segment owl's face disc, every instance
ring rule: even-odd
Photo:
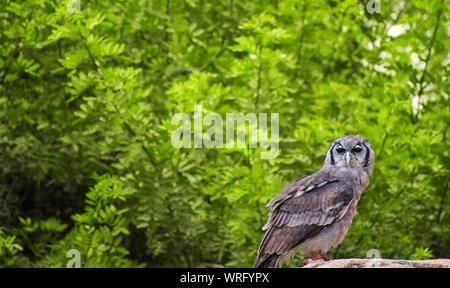
[[[331,145],[330,149],[327,154],[326,164],[336,167],[363,168],[371,168],[370,165],[373,165],[373,161],[372,161],[374,154],[370,144],[367,139],[360,137],[361,136],[347,135],[349,136],[344,136],[334,141]]]

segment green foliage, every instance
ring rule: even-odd
[[[0,229],[0,260],[1,258],[0,266],[3,267],[10,267],[14,265],[14,255],[18,252],[23,250],[23,249],[19,244],[15,242],[16,238],[16,236],[10,236],[6,235],[6,233]]]
[[[418,247],[415,248],[415,252],[412,256],[411,254],[411,259],[415,259],[419,260],[433,258],[433,254],[431,252],[428,248]]]
[[[72,215],[76,226],[62,240],[55,244],[51,244],[49,256],[45,257],[39,265],[54,267],[65,267],[68,260],[65,252],[74,249],[80,252],[82,267],[132,267],[134,263],[125,257],[129,252],[122,245],[122,235],[130,235],[129,231],[125,225],[127,220],[125,216],[128,208],[121,208],[117,207],[130,196],[136,192],[122,187],[122,182],[118,180],[115,176],[104,175],[100,177],[96,176],[97,183],[86,195],[86,207],[84,213]]]
[[[206,263],[215,263],[230,267],[248,267],[252,265],[267,216],[265,204],[292,180],[314,172],[322,166],[330,141],[346,134],[358,134],[369,139],[376,153],[375,168],[368,188],[362,196],[355,219],[343,243],[331,252],[333,257],[365,257],[368,250],[377,248],[384,258],[448,258],[450,235],[448,194],[449,182],[449,152],[448,44],[445,26],[448,22],[448,6],[444,0],[381,1],[380,13],[369,14],[364,8],[368,1],[292,0],[260,1],[82,1],[80,13],[69,13],[66,1],[44,0],[0,1],[0,267],[67,267],[67,250],[80,250],[81,267],[193,267]],[[224,120],[227,113],[279,113],[280,149],[275,159],[261,159],[260,149],[224,148],[176,148],[171,144],[172,116],[181,112],[193,116],[194,105],[202,105],[203,113],[217,112]],[[236,128],[245,134],[248,145],[249,126]]]

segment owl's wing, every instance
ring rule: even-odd
[[[317,234],[326,226],[343,217],[346,212],[355,195],[353,188],[348,184],[330,176],[328,173],[322,173],[318,173],[301,178],[288,185],[284,190],[270,201],[267,205],[270,207],[269,218],[263,229],[268,229],[264,237],[258,250],[258,256],[255,261],[255,268],[272,256],[278,256],[289,251],[297,246],[307,239]]]

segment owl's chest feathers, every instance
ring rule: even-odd
[[[335,176],[342,181],[347,184],[347,187],[352,187],[355,194],[355,196],[353,200],[350,204],[345,214],[341,220],[341,225],[345,226],[345,230],[347,230],[356,212],[356,208],[360,198],[361,194],[365,189],[368,185],[368,181],[369,177],[366,171],[353,168],[342,167],[335,172]]]
[[[340,167],[340,168],[335,171],[334,170],[333,176],[334,176],[341,181],[345,183],[350,187],[353,187],[355,192],[359,193],[363,191],[368,185],[368,173],[363,170],[347,167]],[[358,200],[360,195],[357,195]]]

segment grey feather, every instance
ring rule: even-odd
[[[333,141],[327,154],[323,168],[311,175],[303,177],[292,182],[279,194],[274,197],[267,205],[270,209],[268,222],[262,227],[266,232],[258,250],[258,254],[255,260],[254,267],[274,267],[284,261],[288,261],[295,251],[299,251],[304,254],[325,252],[342,241],[349,228],[356,211],[356,207],[361,194],[368,184],[369,177],[372,171],[374,163],[374,153],[369,142],[364,138],[357,136],[345,136]],[[342,148],[349,152],[356,146],[363,148],[361,153],[353,152],[350,163],[335,149]]]

